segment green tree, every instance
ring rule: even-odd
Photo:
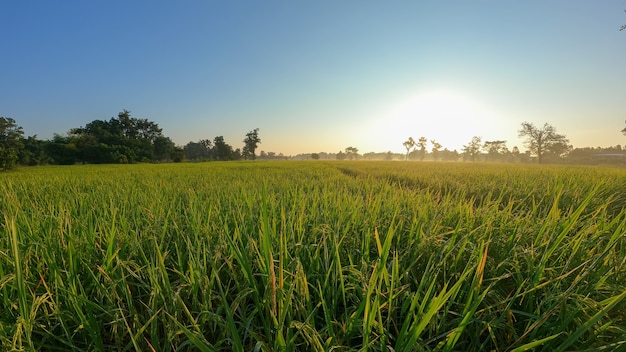
[[[413,148],[416,146],[416,143],[413,137],[409,137],[407,141],[403,142],[403,146],[405,147],[407,151],[406,153],[405,160],[408,160],[408,157],[411,150]]]
[[[52,163],[62,165],[69,165],[77,163],[80,160],[77,146],[76,145],[76,138],[69,135],[65,136],[54,134],[53,139],[45,145],[45,150]]]
[[[70,137],[75,138],[80,160],[87,163],[132,163],[140,161],[150,161],[155,160],[155,141],[159,138],[163,137],[161,128],[155,123],[146,119],[132,118],[129,110],[123,110],[118,116],[107,121],[103,120],[95,120],[82,127],[70,130]]]
[[[500,140],[494,141],[485,141],[482,147],[483,151],[487,152],[487,159],[490,161],[497,161],[501,159],[503,155],[508,154],[508,149],[505,145],[506,141]]]
[[[311,157],[314,160],[318,160],[320,159],[320,155],[317,153],[313,153],[312,152]]]
[[[532,155],[537,156],[538,163],[542,163],[547,152],[554,154],[558,152],[560,156],[563,151],[563,147],[566,146],[569,141],[565,136],[557,133],[555,128],[547,123],[541,128],[536,127],[534,124],[527,122],[523,122],[522,127],[519,131],[519,137],[525,137],[526,139],[525,143]]]
[[[212,142],[209,140],[201,140],[198,142],[190,142],[185,145],[183,149],[184,151],[185,159],[194,161],[201,160],[208,160],[211,158],[212,148]]]
[[[22,139],[23,133],[22,127],[18,126],[13,118],[4,117],[0,117],[0,170],[8,170],[13,168],[17,165],[18,156],[23,147]]]
[[[244,159],[248,159],[255,160],[256,158],[255,151],[261,142],[258,132],[259,132],[259,128],[255,128],[255,129],[251,131],[246,134],[246,138],[244,140],[244,145],[242,155]]]
[[[438,160],[439,154],[443,146],[435,140],[431,140],[432,148],[431,150],[433,155],[433,160],[436,161]]]
[[[184,149],[183,148],[175,145],[171,153],[171,157],[173,162],[180,162],[184,161],[185,155]]]
[[[348,159],[351,160],[358,158],[358,149],[354,147],[350,146],[345,149],[345,154]]]
[[[426,146],[428,141],[426,137],[420,137],[417,143],[416,144],[419,148],[419,157],[420,161],[423,161],[425,157],[426,153]]]
[[[482,138],[477,136],[474,136],[470,142],[466,145],[463,146],[462,151],[465,160],[470,159],[471,159],[471,161],[475,162],[478,156],[480,155],[481,143]]]
[[[213,143],[214,147],[213,148],[213,152],[216,159],[224,161],[229,160],[235,160],[235,152],[232,147],[226,143],[223,136],[218,136],[214,138]]]
[[[27,165],[31,166],[38,165],[45,165],[50,163],[51,161],[46,151],[46,146],[50,141],[39,140],[36,135],[34,136],[30,136],[22,140],[23,147],[20,152],[18,158],[18,162],[23,165]]]
[[[159,136],[154,139],[154,159],[157,161],[166,161],[173,160],[172,155],[175,149],[175,145],[173,141],[168,137],[163,136]]]

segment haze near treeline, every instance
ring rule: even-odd
[[[321,151],[336,152],[352,145],[364,153],[370,151],[404,153],[403,143],[409,136],[433,139],[449,150],[459,150],[476,135],[485,141],[504,140],[509,148],[524,146],[517,133],[522,122],[554,125],[575,147],[624,145],[625,96],[623,59],[626,55],[626,35],[618,29],[626,20],[623,1],[497,2],[423,1],[388,4],[357,1],[301,3],[280,2],[246,3],[224,2],[173,3],[159,2],[3,2],[0,6],[0,38],[7,54],[0,57],[3,77],[0,92],[0,115],[14,118],[27,134],[47,139],[98,119],[106,121],[122,109],[132,110],[134,116],[155,121],[178,146],[222,135],[227,142],[237,146],[246,132],[258,127],[264,139],[260,149],[291,155]]]

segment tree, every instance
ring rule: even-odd
[[[482,138],[477,136],[474,136],[470,142],[466,145],[463,146],[462,150],[464,155],[464,159],[470,159],[474,162],[475,162],[478,155],[480,155],[481,143]]]
[[[438,160],[439,154],[440,151],[443,146],[439,143],[434,140],[431,140],[432,148],[431,150],[433,155],[433,160],[436,161]]]
[[[79,162],[78,149],[76,145],[76,138],[69,135],[65,136],[54,134],[53,139],[45,145],[45,150],[52,163],[62,165],[70,165]]]
[[[213,143],[214,147],[213,148],[214,154],[216,159],[224,161],[227,160],[231,160],[235,159],[235,152],[231,146],[225,142],[223,136],[218,136],[214,138]]]
[[[415,144],[420,148],[419,151],[419,155],[420,161],[423,161],[425,157],[426,153],[426,145],[428,141],[426,137],[420,137],[417,143]]]
[[[451,151],[446,148],[446,149],[443,150],[439,152],[439,153],[441,160],[446,161],[458,161],[459,157],[459,153],[455,150]]]
[[[184,159],[185,154],[183,148],[178,146],[174,146],[173,150],[171,153],[171,157],[173,162],[182,162]]]
[[[186,144],[183,148],[184,156],[185,159],[194,161],[203,160],[207,160],[211,159],[213,150],[212,151],[213,142],[207,139],[204,139],[197,142],[190,142]]]
[[[313,153],[312,152],[311,157],[314,160],[318,160],[320,159],[320,155],[317,153]]]
[[[140,161],[150,161],[155,159],[155,141],[162,136],[162,130],[157,124],[146,119],[138,119],[130,116],[130,111],[124,110],[118,114],[118,118],[112,118],[108,121],[102,120],[94,120],[83,127],[71,129],[69,134],[72,139],[76,139],[76,145],[78,152],[78,156],[82,162],[91,163],[132,163]]]
[[[246,134],[246,138],[244,140],[243,156],[245,159],[249,159],[256,160],[255,151],[259,143],[261,143],[261,140],[258,135],[259,130],[260,129],[256,128]]]
[[[17,125],[14,119],[6,117],[0,117],[0,170],[8,170],[13,168],[17,165],[18,156],[23,146],[22,140],[23,132],[23,128]]]
[[[356,159],[358,156],[358,149],[354,147],[350,146],[345,149],[345,153],[346,157],[350,160]]]
[[[496,161],[500,159],[504,155],[508,153],[508,149],[505,145],[506,141],[500,140],[494,141],[485,141],[482,148],[487,154],[487,159],[490,161]]]
[[[34,136],[30,136],[22,140],[23,147],[20,151],[18,158],[18,162],[23,165],[29,165],[29,166],[49,164],[51,160],[46,152],[46,145],[50,143],[49,141],[39,140],[36,135]]]
[[[339,160],[345,160],[346,158],[346,154],[342,152],[344,151],[339,151],[336,155],[336,159]]]
[[[620,131],[625,135],[626,135],[626,127],[623,127],[625,128]],[[626,121],[625,122],[626,124]]]
[[[407,151],[406,155],[405,160],[408,160],[408,156],[410,152],[411,148],[414,148],[416,144],[415,139],[414,141],[413,137],[409,137],[409,138],[407,141],[403,142],[403,146],[405,147]]]
[[[173,160],[172,154],[174,153],[175,149],[175,143],[168,137],[163,136],[159,136],[154,139],[154,159],[157,161],[164,161]]]
[[[566,146],[569,141],[565,136],[557,133],[555,128],[549,124],[545,123],[543,127],[539,128],[528,122],[522,122],[522,129],[518,131],[519,133],[519,137],[526,137],[525,143],[531,153],[537,157],[538,163],[542,164],[545,153],[555,153],[560,150],[562,150],[564,145]]]

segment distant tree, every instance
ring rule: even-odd
[[[558,161],[567,156],[573,150],[573,146],[568,144],[566,140],[565,142],[560,142],[552,144],[549,148],[545,150],[543,160]]]
[[[212,148],[213,144],[209,139],[205,139],[197,142],[189,142],[183,147],[184,157],[187,160],[194,161],[203,160],[207,160],[211,159],[212,153]]]
[[[20,151],[18,158],[18,162],[23,165],[27,165],[31,166],[38,165],[45,165],[51,163],[50,157],[48,155],[46,151],[46,146],[50,141],[39,140],[36,135],[34,136],[30,136],[22,140],[23,147]]]
[[[436,161],[438,160],[440,151],[443,146],[439,143],[434,140],[431,140],[432,148],[431,150],[433,155],[433,160]]]
[[[345,153],[347,158],[351,160],[358,158],[358,149],[354,147],[350,146],[345,149]]]
[[[538,163],[542,164],[545,153],[555,153],[563,150],[563,146],[566,146],[569,141],[565,136],[557,133],[555,128],[549,124],[545,123],[543,127],[539,128],[528,122],[522,122],[522,129],[518,131],[519,133],[519,137],[525,137],[526,139],[525,143],[531,153],[537,157]]]
[[[173,162],[180,162],[184,161],[185,153],[183,148],[178,146],[175,146],[172,151],[171,153],[171,157]]]
[[[442,151],[439,152],[439,153],[441,160],[446,161],[458,161],[459,157],[459,153],[455,150],[451,151],[446,148]]]
[[[317,153],[313,153],[312,152],[311,157],[314,160],[318,160],[320,159],[320,155]]]
[[[235,153],[233,149],[230,145],[225,142],[223,136],[218,136],[214,138],[213,143],[214,147],[213,148],[214,154],[217,160],[223,160],[221,161],[230,160],[235,160]]]
[[[168,137],[160,136],[155,138],[153,142],[154,146],[154,159],[157,161],[168,161],[173,160],[172,154],[175,150],[175,145],[173,141]]]
[[[129,163],[151,161],[155,158],[154,142],[158,137],[163,137],[161,128],[155,123],[146,119],[132,118],[129,110],[123,110],[118,116],[107,121],[103,120],[94,120],[83,127],[71,129],[68,135],[74,140],[78,153],[78,158],[84,163]]]
[[[508,149],[505,145],[506,141],[500,140],[496,140],[494,141],[485,141],[482,147],[483,151],[487,152],[487,159],[490,161],[496,161],[501,160],[504,155],[508,153]]]
[[[230,160],[239,160],[243,157],[241,149],[237,148],[232,152]]]
[[[18,156],[23,147],[22,139],[23,133],[22,127],[18,126],[13,118],[4,117],[0,117],[0,170],[8,170],[14,168],[16,165],[18,160]]]
[[[409,138],[407,141],[403,142],[403,145],[406,149],[407,150],[405,160],[408,160],[408,157],[411,150],[413,148],[416,146],[416,143],[413,137],[409,137]]]
[[[336,155],[336,159],[339,160],[345,160],[346,158],[346,154],[342,152],[344,151],[339,151]]]
[[[464,157],[465,160],[469,159],[474,162],[475,162],[477,158],[480,154],[481,144],[482,138],[477,136],[474,136],[470,142],[466,145],[463,146],[462,150]]]
[[[419,157],[420,161],[423,161],[425,157],[426,153],[426,146],[428,141],[426,137],[420,137],[417,143],[416,144],[419,148]]]
[[[248,159],[255,160],[256,158],[255,151],[261,142],[258,133],[260,129],[256,128],[246,134],[246,138],[244,140],[244,145],[242,155],[244,159]]]
[[[45,151],[53,164],[66,165],[74,164],[80,161],[79,156],[79,152],[76,143],[77,138],[70,135],[64,136],[58,134],[54,134],[53,139],[45,144]]]

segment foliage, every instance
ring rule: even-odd
[[[470,142],[466,145],[463,146],[462,150],[464,158],[464,159],[468,159],[474,162],[475,162],[477,157],[480,153],[482,138],[477,136],[474,136]]]
[[[411,150],[413,148],[416,146],[416,143],[413,137],[409,137],[409,138],[407,141],[403,142],[403,145],[406,149],[407,150],[405,160],[408,160],[408,157]]]
[[[133,163],[145,161],[155,161],[166,160],[171,157],[163,153],[171,152],[173,144],[162,135],[162,129],[154,122],[144,119],[130,117],[130,111],[124,110],[118,114],[118,118],[112,118],[108,121],[102,120],[95,120],[82,127],[72,129],[69,134],[69,138],[74,142],[78,150],[78,158],[80,162],[97,164],[102,163]],[[159,141],[158,149],[159,156],[155,155],[155,141]]]
[[[255,160],[256,158],[255,152],[257,148],[259,143],[261,143],[261,140],[258,134],[259,130],[260,129],[256,128],[246,134],[246,138],[244,140],[244,145],[242,155],[244,159],[248,159]]]
[[[426,137],[420,137],[416,143],[416,146],[419,147],[418,153],[419,155],[419,160],[422,161],[424,160],[426,153],[426,147],[427,141]]]
[[[33,166],[40,165],[46,165],[52,162],[46,151],[46,147],[49,141],[38,140],[36,136],[30,136],[22,140],[23,147],[20,151],[18,157],[18,162],[23,165]]]
[[[195,142],[190,142],[184,146],[185,160],[195,161],[208,160],[212,158],[212,141],[206,139]]]
[[[626,175],[622,169],[525,165],[370,162],[275,162],[170,165],[85,165],[18,169],[19,177],[0,175],[0,198],[4,199],[0,230],[0,344],[7,350],[78,350],[329,351],[527,351],[598,351],[623,349],[626,330],[626,199],[623,194]]]
[[[350,146],[345,149],[345,155],[347,159],[351,160],[356,159],[359,157],[358,152],[358,148]]]
[[[226,161],[229,160],[234,160],[239,159],[238,154],[240,152],[233,150],[232,146],[226,143],[223,136],[216,136],[213,141],[213,154],[216,160]]]
[[[13,118],[4,117],[0,117],[0,170],[7,170],[12,169],[16,166],[19,154],[23,147],[22,138],[23,132],[22,127],[18,126]]]
[[[505,145],[506,141],[500,140],[494,141],[485,141],[482,147],[483,151],[487,152],[487,157],[489,161],[497,161],[502,160],[502,157],[508,153],[508,149]]]
[[[537,157],[538,163],[542,163],[546,155],[551,155],[557,157],[562,156],[572,148],[568,145],[569,140],[563,135],[557,133],[555,128],[547,123],[541,128],[536,127],[534,124],[527,122],[523,122],[521,131],[519,129],[519,137],[526,137],[525,143],[530,152]]]
[[[433,159],[436,161],[439,157],[439,155],[443,146],[435,140],[431,140],[432,148],[431,150],[433,155]]]

